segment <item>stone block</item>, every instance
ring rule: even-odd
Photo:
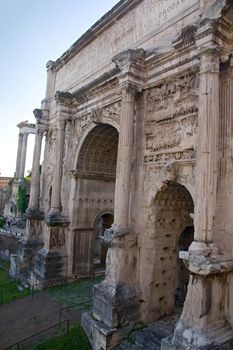
[[[66,257],[61,253],[57,251],[48,251],[48,250],[44,248],[40,250],[39,250],[37,254],[35,265],[35,269],[34,274],[37,280],[43,283],[45,283],[56,280],[58,281],[64,279],[66,275]]]
[[[104,323],[109,327],[119,327],[128,325],[136,323],[139,319],[139,303],[138,299],[137,292],[134,286],[123,284],[117,284],[113,286],[109,285],[104,281],[98,285],[94,286],[93,295],[93,315],[95,319],[100,320],[104,320]]]
[[[170,335],[165,338],[161,340],[161,350],[177,350],[174,344],[172,344],[172,339],[173,335]]]

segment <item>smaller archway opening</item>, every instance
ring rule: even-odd
[[[178,254],[177,258],[176,275],[176,285],[175,300],[175,304],[178,306],[183,306],[186,297],[188,284],[189,282],[189,271],[182,260],[180,259]],[[194,238],[194,227],[195,226],[191,225],[185,228],[181,234],[178,243],[178,252],[181,251],[188,251],[189,247],[191,244]]]
[[[95,230],[95,234],[94,251],[93,257],[94,269],[95,271],[99,269],[105,269],[106,259],[108,247],[108,244],[103,240],[104,232],[105,230],[110,228],[113,223],[114,219],[113,215],[109,213],[100,216],[97,220],[94,226]]]
[[[156,196],[155,201],[155,226],[156,244],[155,267],[155,293],[158,300],[161,315],[166,315],[173,311],[181,311],[179,307],[182,307],[186,296],[189,279],[189,272],[183,261],[179,259],[179,252],[188,249],[194,238],[193,216],[194,210],[194,204],[190,193],[185,187],[177,183],[167,183]]]

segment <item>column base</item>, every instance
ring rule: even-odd
[[[137,291],[134,286],[121,283],[118,283],[113,286],[108,285],[105,281],[94,286],[93,293],[93,316],[96,320],[104,322],[105,325],[111,328],[122,327],[127,326],[131,324],[135,324],[139,319],[139,300]]]
[[[30,276],[32,271],[33,271],[35,264],[35,259],[37,251],[43,247],[43,242],[39,240],[27,240],[23,239],[21,240],[20,240],[18,253],[16,256],[12,257],[11,263],[10,274],[15,278],[19,279],[23,281],[30,281]]]
[[[171,349],[178,350],[187,350],[185,349],[194,350],[228,350],[233,349],[233,332],[232,328],[229,323],[225,322],[221,327],[217,328],[213,328],[205,332],[199,332],[192,328],[187,327],[182,321],[179,321],[176,326],[175,332],[172,341],[172,345]],[[160,349],[165,350],[166,348],[162,348]]]
[[[188,252],[180,252],[180,256],[184,261],[190,272],[190,277],[186,299],[181,317],[175,328],[172,344],[175,350],[215,350],[232,349],[233,339],[233,330],[227,320],[227,300],[229,299],[228,274],[232,272],[233,268],[233,261],[226,259],[219,255],[217,247],[213,243],[197,242],[193,242],[190,247]]]
[[[46,284],[50,284],[54,283],[57,284],[62,283],[66,280],[67,274],[67,257],[62,252],[58,251],[48,250],[45,247],[37,252],[35,264],[35,268],[33,273],[34,277],[34,282],[42,285],[44,288]]]
[[[52,213],[48,213],[45,217],[45,221],[48,226],[64,226],[69,224],[69,221],[59,212],[50,212]]]
[[[25,215],[26,219],[31,220],[43,220],[44,216],[44,212],[37,208],[27,208],[25,212]]]
[[[120,342],[126,338],[127,338],[128,334],[133,330],[133,326],[128,326],[120,329],[108,327],[102,322],[94,319],[91,312],[87,312],[82,314],[81,322],[91,344],[93,350],[101,350],[99,349],[108,350],[112,349],[121,343]]]

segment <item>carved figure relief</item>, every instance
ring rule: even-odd
[[[120,115],[121,111],[121,102],[119,101],[107,106],[106,106],[102,108],[95,108],[91,109],[91,112],[85,113],[80,113],[78,117],[78,121],[80,129],[84,129],[88,126],[93,122],[97,124],[99,124],[103,123],[103,118],[110,119],[115,120],[113,121],[119,122]]]
[[[29,232],[30,239],[39,239],[41,235],[42,231],[42,224],[41,220],[27,220],[27,232]]]
[[[195,156],[194,147],[196,143],[197,126],[198,98],[197,94],[198,84],[198,78],[194,75],[187,75],[173,81],[164,84],[149,91],[147,97],[147,119],[145,123],[146,142],[145,153],[145,163],[154,163],[188,159],[193,159]]]
[[[52,227],[51,230],[50,243],[50,247],[51,249],[56,248],[61,249],[65,244],[65,233],[64,228],[60,227],[61,228],[56,227]]]
[[[147,101],[147,119],[149,120],[158,121],[171,119],[189,114],[193,114],[197,112],[197,96],[198,80],[196,75],[187,75],[174,81],[166,83],[158,87],[152,89],[148,92]]]

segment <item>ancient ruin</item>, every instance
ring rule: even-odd
[[[47,63],[47,89],[41,108],[34,111],[36,119],[36,133],[30,201],[27,211],[27,238],[21,241],[15,273],[23,279],[46,282],[53,279],[88,276],[92,274],[96,264],[106,261],[105,281],[94,287],[94,300],[92,312],[83,316],[83,325],[95,350],[113,348],[137,322],[149,323],[168,315],[174,308],[177,299],[184,302],[183,312],[172,336],[162,342],[162,349],[190,350],[203,349],[233,349],[233,178],[232,150],[233,146],[233,94],[233,3],[226,0],[122,0],[79,38],[59,59]],[[42,176],[39,171],[42,138],[46,140]]]
[[[10,188],[9,195],[7,199],[4,204],[4,217],[11,217],[16,218],[21,216],[18,206],[18,192],[20,186],[24,186],[29,198],[30,190],[30,183],[26,184],[24,180],[27,151],[27,147],[28,137],[31,134],[35,134],[35,124],[29,123],[26,119],[26,121],[21,122],[16,126],[19,128],[18,141],[18,146],[16,164],[16,168],[13,181]]]

